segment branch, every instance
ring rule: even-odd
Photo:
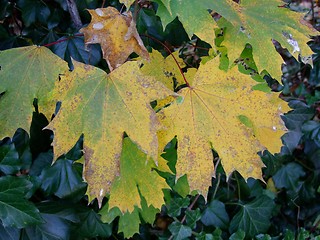
[[[77,30],[79,30],[82,26],[83,25],[81,21],[80,17],[76,4],[74,0],[66,0],[68,8],[69,13],[74,24]]]

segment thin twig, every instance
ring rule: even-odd
[[[74,24],[77,30],[79,30],[82,26],[83,25],[81,21],[81,20],[76,4],[74,0],[66,0],[68,8],[69,13]]]
[[[188,210],[192,210],[193,207],[199,198],[200,196],[200,194],[197,194],[192,202],[187,209]],[[186,213],[180,222],[182,225],[186,219]],[[172,240],[174,236],[172,235],[171,235],[168,240]]]

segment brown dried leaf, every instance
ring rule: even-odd
[[[135,52],[144,58],[149,59],[149,55],[136,29],[135,22],[133,21],[131,12],[125,12],[125,15],[120,13],[116,8],[110,7],[106,8],[100,8],[93,10],[88,10],[92,17],[91,23],[86,27],[80,30],[84,35],[86,44],[100,43],[103,54],[103,58],[107,61],[110,71],[122,65],[127,59],[131,53]]]

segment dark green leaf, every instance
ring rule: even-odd
[[[202,223],[207,226],[213,226],[218,227],[223,229],[227,229],[229,221],[229,217],[226,211],[224,203],[221,202],[217,200],[212,200],[205,210],[204,211],[201,218]]]
[[[270,235],[266,234],[260,234],[255,237],[257,240],[271,240],[271,239]]]
[[[308,107],[304,107],[306,108],[298,108],[294,110],[283,116],[282,117],[282,118],[285,123],[286,127],[290,130],[300,130],[301,127],[304,122],[311,119],[314,115],[314,110]]]
[[[20,236],[20,229],[12,227],[4,227],[0,220],[0,239],[7,240],[18,240]]]
[[[24,240],[62,240],[69,239],[70,233],[70,224],[65,220],[56,215],[52,214],[41,214],[42,218],[44,219],[46,223],[32,227],[29,227],[25,229],[21,239]]]
[[[197,221],[199,221],[201,217],[200,209],[198,208],[195,210],[191,210],[187,209],[185,213],[186,217],[186,224],[192,229],[194,229],[196,227]]]
[[[57,40],[65,40],[67,41],[62,41],[56,44],[52,47],[52,51],[63,59],[65,59],[69,64],[69,66],[73,66],[72,65],[71,57],[77,61],[82,62],[86,64],[95,65],[101,60],[101,51],[99,46],[95,45],[91,45],[87,47],[85,47],[84,41],[84,37],[78,37],[74,36],[67,39],[63,37]]]
[[[39,176],[41,173],[43,169],[48,168],[50,167],[53,160],[53,155],[52,151],[47,151],[49,152],[44,152],[39,154],[38,156],[34,161],[29,172],[30,175],[33,176]]]
[[[257,234],[262,232],[266,232],[270,226],[271,223],[270,220],[272,212],[275,206],[273,200],[266,196],[263,195],[248,203],[241,206],[239,212],[235,215],[231,221],[229,231],[233,233],[240,229],[244,231],[248,237],[253,237]]]
[[[281,168],[282,164],[280,160],[277,156],[272,155],[269,151],[264,151],[261,157],[262,160],[266,167],[266,168],[263,169],[265,174],[266,178],[269,178],[271,176],[272,176]]]
[[[22,165],[20,161],[18,152],[16,151],[15,146],[12,142],[11,144],[1,146],[0,149],[0,171],[7,175],[16,173],[21,169]]]
[[[173,222],[169,227],[170,232],[171,232],[174,237],[173,239],[176,240],[181,240],[190,237],[192,233],[192,229],[188,226],[186,226],[182,224],[179,222]]]
[[[0,177],[0,217],[5,227],[14,227],[21,228],[29,225],[42,223],[43,221],[37,208],[30,202],[25,199],[25,196],[27,192],[32,186],[31,182],[27,181],[26,179],[15,177],[10,176]]]
[[[245,237],[245,232],[243,230],[239,229],[238,228],[237,232],[234,233],[230,236],[229,240],[243,240]]]
[[[79,173],[76,168],[77,163],[73,163],[73,160],[63,159],[58,159],[55,164],[48,168],[43,170],[40,176],[42,183],[41,188],[47,195],[54,194],[59,197],[62,198],[68,197],[79,192],[84,191],[86,187],[86,183],[84,183],[81,176],[81,172]]]
[[[50,15],[50,10],[44,3],[44,2],[37,0],[19,0],[17,4],[21,10],[24,23],[26,26],[30,26],[31,24],[36,22],[38,21],[44,24],[46,23]]]
[[[278,172],[273,176],[273,180],[275,184],[276,188],[280,189],[283,188],[290,190],[298,191],[302,184],[302,182],[298,180],[305,175],[305,173],[302,166],[296,163],[292,162],[291,162],[280,168]]]
[[[217,238],[214,238],[212,234],[209,234],[205,232],[201,232],[196,238],[196,240],[213,240]]]
[[[80,218],[80,222],[79,223],[74,231],[74,235],[79,237],[76,238],[78,239],[89,238],[98,237],[96,236],[105,237],[109,237],[112,233],[112,226],[106,223],[102,223],[99,215],[91,209],[82,207],[82,208],[78,210],[78,214]]]
[[[190,202],[190,199],[188,198],[172,198],[168,207],[168,215],[172,217],[176,217],[180,215],[181,213],[181,209],[183,208],[187,208]]]

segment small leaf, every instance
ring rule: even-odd
[[[40,176],[42,180],[41,188],[47,195],[54,194],[60,198],[64,198],[72,195],[80,191],[85,191],[86,185],[82,179],[81,174],[76,170],[75,165],[78,163],[74,163],[72,160],[64,159],[59,159],[50,167],[43,170]]]
[[[189,206],[190,200],[189,198],[172,198],[168,207],[168,215],[172,217],[178,217],[181,213],[182,208],[187,208]]]
[[[112,233],[112,226],[106,223],[101,222],[100,216],[95,212],[92,209],[86,208],[81,207],[77,212],[80,218],[80,221],[75,231],[74,232],[77,237],[78,235],[78,239],[86,238],[103,237],[109,237]]]
[[[207,226],[213,226],[218,227],[223,229],[227,229],[229,222],[229,217],[225,209],[225,205],[221,202],[217,200],[212,200],[208,206],[205,209],[202,215],[201,220],[202,223]]]
[[[19,239],[20,235],[20,229],[13,227],[5,227],[3,226],[1,220],[0,223],[0,239],[11,240],[15,240]]]
[[[192,234],[192,229],[188,226],[186,226],[182,224],[179,222],[173,222],[169,227],[170,232],[171,232],[174,237],[173,239],[176,240],[182,240],[191,236]]]
[[[292,162],[291,162],[280,168],[278,172],[273,176],[273,180],[277,189],[285,188],[289,190],[293,190],[293,191],[297,192],[302,185],[302,181],[299,181],[301,177],[305,176],[305,171],[304,171],[302,166],[296,163]]]
[[[1,146],[0,149],[0,171],[7,175],[14,174],[15,174],[21,169],[22,165],[21,161],[20,161],[18,152],[16,151],[15,146],[12,142],[11,144]]]
[[[29,227],[25,228],[25,236],[21,239],[24,240],[36,239],[39,240],[60,240],[69,239],[70,231],[70,223],[56,215],[52,214],[46,214],[44,213],[40,215],[44,219],[45,223],[43,224],[37,225],[33,227]]]
[[[200,209],[198,208],[195,210],[191,210],[187,209],[185,213],[186,217],[186,225],[190,227],[192,229],[194,229],[195,228],[198,221],[199,219],[200,221],[201,216]]]
[[[262,195],[257,198],[253,201],[243,205],[240,205],[240,209],[238,213],[231,219],[229,230],[231,233],[235,233],[239,229],[243,230],[246,234],[247,237],[253,237],[257,234],[262,232],[266,232],[271,224],[270,220],[271,216],[273,210],[275,205],[272,199],[266,196]]]
[[[25,227],[29,225],[42,223],[43,221],[38,210],[32,203],[28,201],[24,198],[27,192],[32,186],[31,182],[27,181],[26,179],[15,177],[10,176],[0,177],[0,218],[5,228],[7,226],[21,228]]]
[[[126,12],[126,15],[122,14],[115,8],[111,7],[105,8],[98,8],[94,10],[88,10],[92,18],[91,23],[86,27],[80,30],[84,35],[86,44],[100,43],[103,54],[103,58],[107,61],[110,71],[118,67],[124,63],[132,52],[134,52],[147,59],[149,58],[148,53],[138,33],[130,11]]]
[[[70,38],[65,41],[58,42],[57,44],[53,45],[52,50],[55,54],[61,57],[62,59],[66,60],[69,64],[69,66],[72,66],[72,59],[75,59],[77,61],[92,65],[97,65],[98,63],[101,59],[101,52],[98,46],[92,45],[88,47],[85,47],[84,41],[83,37],[77,37],[75,36]],[[58,41],[62,39],[66,40],[65,39],[65,37],[63,37],[57,40]]]
[[[236,230],[238,231],[234,233],[230,236],[229,240],[241,240],[245,239],[246,234],[245,233],[243,230],[239,229],[240,230]]]

